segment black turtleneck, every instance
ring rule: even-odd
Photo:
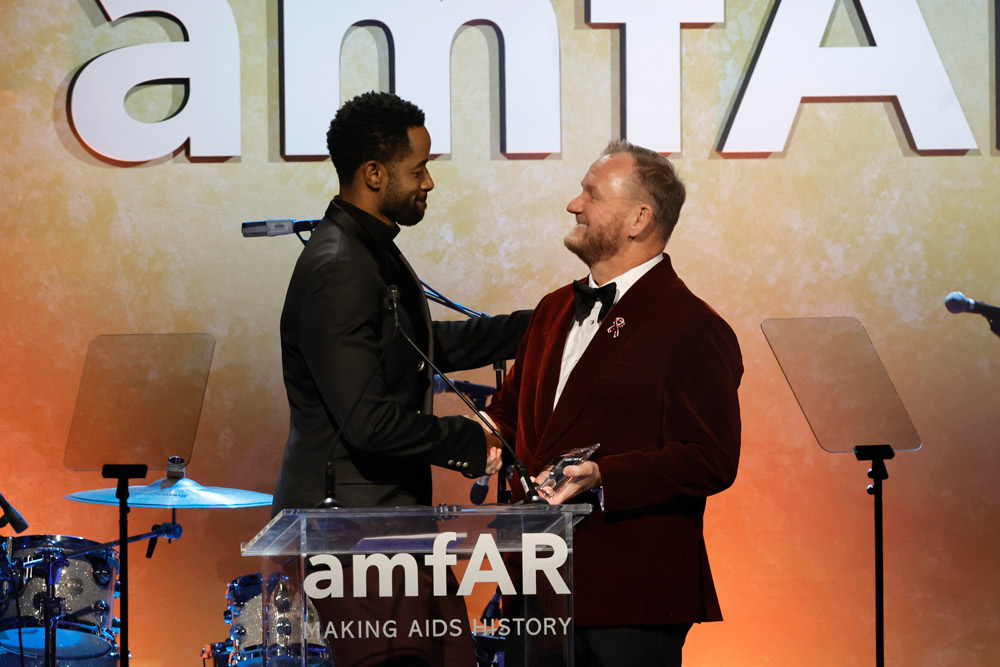
[[[417,277],[408,266],[394,241],[401,229],[396,223],[390,225],[360,208],[345,201],[338,196],[330,204],[330,208],[338,207],[356,222],[362,234],[361,240],[372,253],[378,263],[381,276],[387,285],[397,285],[400,290],[400,301],[411,322],[415,323],[424,321],[425,298]],[[428,333],[421,327],[415,327],[416,340],[426,352],[428,345]],[[331,218],[329,208],[326,217]]]

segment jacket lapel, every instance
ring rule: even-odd
[[[542,400],[547,400],[551,416],[545,425],[540,424],[539,452],[545,452],[559,440],[571,426],[606,373],[609,366],[616,361],[627,346],[633,333],[641,327],[647,310],[651,307],[650,290],[672,280],[675,276],[668,257],[664,255],[664,260],[640,278],[611,309],[570,375],[557,406],[551,407],[559,374],[562,354],[570,325],[561,328],[549,352],[551,357],[545,367]],[[572,299],[566,307],[572,309]]]
[[[393,249],[402,265],[408,273],[419,296],[423,325],[425,327],[428,343],[427,355],[433,360],[434,356],[433,326],[427,298],[422,285],[414,270],[401,252],[393,244]]]
[[[382,267],[388,262],[397,261],[407,275],[407,279],[412,282],[411,288],[419,297],[419,321],[412,321],[412,314],[400,318],[400,326],[409,329],[412,338],[418,327],[426,335],[427,347],[426,354],[434,361],[433,325],[427,299],[420,282],[413,269],[393,241],[380,245],[376,239],[348,213],[335,204],[337,203],[332,201],[326,212],[326,219],[342,228],[347,233],[359,240],[377,267]],[[433,409],[433,370],[428,366],[424,370],[430,383],[424,397],[423,410],[426,414],[431,414]],[[424,336],[416,335],[418,342]],[[407,321],[411,321],[411,327],[407,327]]]
[[[558,383],[562,356],[568,334],[572,325],[574,309],[574,300],[572,290],[567,290],[569,297],[562,304],[555,317],[554,324],[549,332],[548,344],[544,347],[539,365],[539,378],[534,408],[535,424],[535,433],[543,434],[553,412],[554,398]]]

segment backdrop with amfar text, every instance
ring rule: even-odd
[[[689,197],[668,250],[681,277],[734,326],[745,355],[743,453],[737,484],[708,503],[705,534],[726,621],[694,628],[684,653],[691,665],[870,665],[874,650],[872,499],[865,493],[867,464],[820,449],[759,327],[767,318],[849,316],[863,322],[924,444],[890,461],[886,492],[886,652],[889,665],[997,665],[998,592],[1000,341],[977,314],[948,314],[942,300],[952,289],[989,303],[1000,303],[1000,153],[997,148],[996,2],[929,0],[707,0],[684,3],[546,0],[231,0],[7,0],[3,10],[0,75],[0,369],[0,492],[28,519],[29,534],[70,535],[103,542],[118,536],[115,509],[64,500],[66,493],[111,486],[99,473],[67,471],[63,458],[89,341],[99,334],[208,332],[217,341],[188,475],[200,484],[271,492],[289,424],[277,341],[284,289],[301,245],[295,237],[244,239],[240,222],[273,218],[318,219],[338,188],[324,149],[324,128],[341,102],[367,89],[390,89],[424,107],[434,144],[430,171],[436,183],[424,221],[397,240],[422,278],[455,300],[488,313],[533,306],[543,294],[587,272],[561,241],[574,224],[565,207],[608,139],[623,136],[669,155],[686,183]],[[225,584],[258,569],[239,550],[268,520],[267,508],[181,510],[184,536],[146,560],[137,547],[131,571],[131,647],[135,666],[197,665],[201,646],[227,638]],[[436,500],[466,503],[468,481],[440,473]],[[165,510],[134,509],[129,519],[136,532],[170,518]],[[439,415],[466,411],[455,399],[438,401]],[[460,377],[490,385],[493,371],[484,369]]]

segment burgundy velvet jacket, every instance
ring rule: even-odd
[[[572,373],[554,411],[553,402],[565,341],[574,317],[572,286],[563,287],[542,298],[520,346],[514,367],[487,410],[505,436],[514,436],[517,452],[531,474],[538,474],[559,452],[600,442],[593,459],[599,465],[604,489],[604,511],[598,508],[577,526],[574,545],[575,620],[581,626],[628,625],[715,621],[722,617],[709,566],[703,534],[705,498],[730,486],[737,475],[741,427],[737,391],[743,369],[738,342],[731,328],[713,309],[691,293],[676,275],[667,256],[642,277],[612,308]]]

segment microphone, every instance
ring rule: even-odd
[[[495,387],[477,384],[471,382],[457,380],[452,383],[471,399],[478,409],[485,409],[488,398],[498,390]],[[434,394],[439,394],[452,391],[452,388],[445,383],[439,376],[434,375],[433,390]]]
[[[490,475],[485,475],[475,482],[470,491],[470,500],[472,504],[481,505],[485,500],[489,490]]]
[[[387,309],[394,317],[394,323],[398,329],[398,311],[400,296],[400,291],[397,285],[392,284],[387,287],[384,304]]]
[[[968,312],[980,314],[988,318],[992,318],[1000,316],[1000,308],[986,304],[987,303],[972,300],[959,291],[955,291],[948,294],[945,300],[946,307],[952,314],[957,314]]]
[[[28,524],[17,510],[12,507],[4,497],[0,494],[0,508],[3,512],[3,516],[0,520],[0,527],[9,524],[14,531],[19,534],[27,530]]]
[[[993,306],[980,301],[975,301],[969,298],[960,292],[955,291],[948,294],[945,299],[946,308],[953,314],[958,314],[967,312],[979,314],[985,317],[990,325],[991,331],[1000,337],[1000,307]]]
[[[254,221],[242,223],[242,235],[247,238],[258,237],[270,237],[305,232],[312,232],[319,221],[313,220],[273,219],[274,220]]]
[[[523,463],[517,456],[515,451],[503,437],[496,428],[481,416],[472,401],[456,387],[454,382],[438,368],[425,352],[400,328],[398,315],[399,289],[396,285],[390,285],[387,289],[387,304],[390,310],[394,315],[394,327],[430,367],[434,372],[438,374],[465,403],[488,429],[497,437],[504,449],[511,457],[525,494],[523,504],[549,504],[539,494],[535,485],[531,480]]]

